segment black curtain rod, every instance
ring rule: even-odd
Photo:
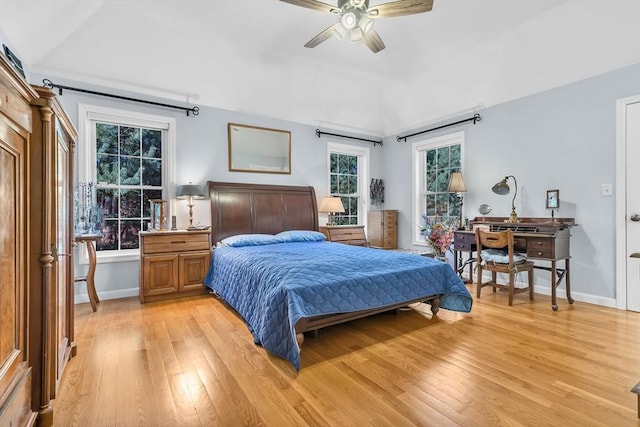
[[[158,106],[186,111],[187,117],[191,113],[195,116],[199,115],[199,106],[194,106],[190,108],[161,103],[152,101],[145,100],[110,94],[101,92],[78,88],[56,84],[47,79],[43,79],[43,85],[48,88],[57,88],[60,96],[63,92],[63,89],[85,93],[95,95],[103,96],[118,99],[142,103]]]
[[[474,126],[478,122],[482,120],[482,118],[479,113],[475,113],[473,117],[462,120],[455,122],[443,125],[411,134],[404,136],[397,136],[397,142],[404,140],[406,143],[407,138],[441,129],[461,124],[466,122],[473,121]]]
[[[356,137],[331,133],[321,131],[318,129],[316,129],[316,135],[319,139],[322,135],[336,136],[335,137],[345,138],[363,141],[368,142],[370,142],[374,144],[374,148],[377,144],[383,145],[383,141],[381,140],[374,140]]]

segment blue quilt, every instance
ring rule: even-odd
[[[441,293],[440,307],[451,310],[469,312],[472,305],[472,298],[463,283],[448,264],[419,255],[373,249],[323,241],[265,244],[254,246],[216,248],[204,283],[218,294],[243,317],[256,342],[272,353],[289,360],[298,371],[300,367],[300,353],[295,336],[295,323],[303,317],[349,312],[385,306]]]

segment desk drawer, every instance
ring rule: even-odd
[[[535,258],[554,258],[554,247],[552,238],[527,238],[527,256]]]
[[[454,231],[454,244],[453,246],[454,250],[470,252],[475,249],[475,234],[470,232],[460,232]]]
[[[454,242],[454,250],[461,251],[471,252],[472,250],[472,246],[474,242]]]
[[[527,239],[525,238],[520,238],[514,237],[514,249],[519,252],[527,252],[528,248],[527,243]]]

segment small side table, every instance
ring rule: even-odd
[[[77,235],[74,240],[78,243],[84,243],[87,249],[88,258],[89,262],[88,269],[86,276],[81,276],[74,279],[74,283],[82,282],[86,282],[87,292],[93,313],[97,311],[97,305],[100,301],[95,288],[95,283],[94,279],[97,259],[96,252],[95,243],[100,236],[101,235]]]

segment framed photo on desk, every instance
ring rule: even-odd
[[[547,191],[546,202],[546,208],[549,209],[559,209],[559,190],[555,189],[557,190],[549,190]]]

